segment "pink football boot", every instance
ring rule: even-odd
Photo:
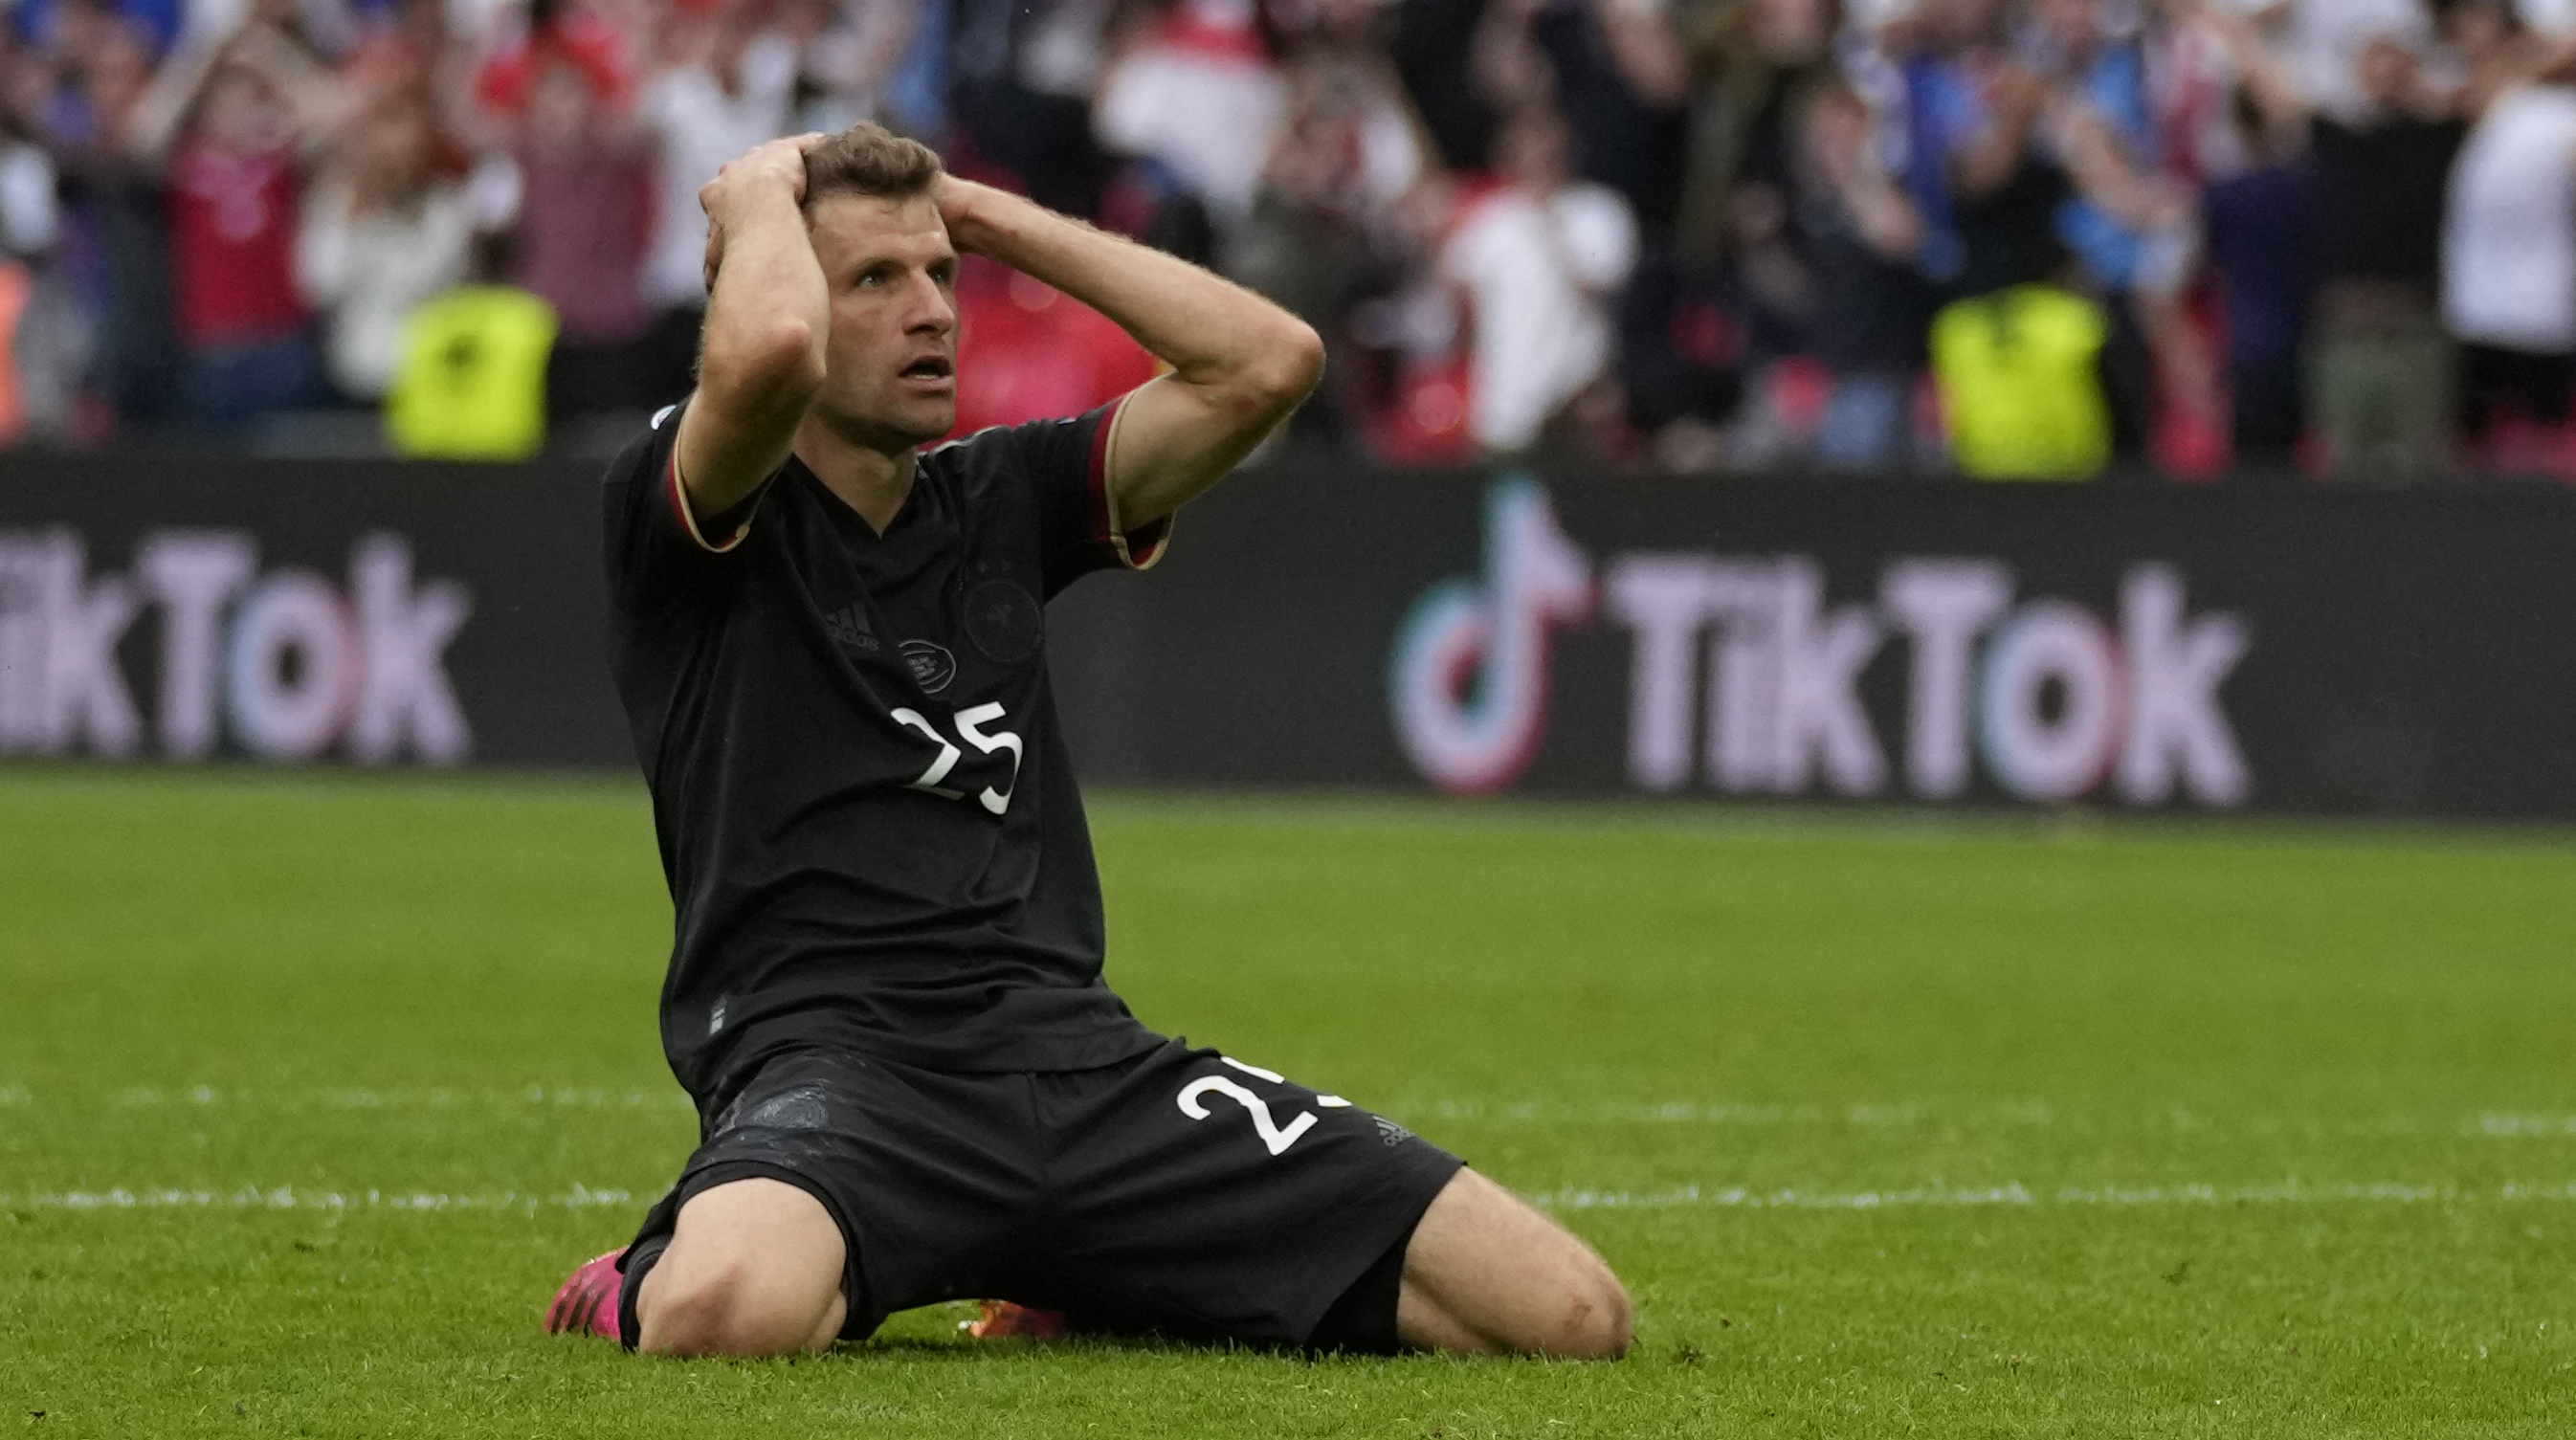
[[[594,1258],[574,1270],[561,1286],[545,1317],[546,1332],[594,1335],[612,1341],[622,1341],[620,1311],[623,1277],[616,1265],[626,1251],[623,1247]]]

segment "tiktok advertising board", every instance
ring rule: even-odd
[[[2221,492],[2146,485],[2049,486],[1592,477],[1512,471],[1439,476],[1258,475],[1182,523],[1167,567],[1136,588],[1060,601],[1102,631],[1059,649],[1059,672],[1121,777],[1169,782],[1413,786],[1463,795],[1684,796],[1994,805],[2085,805],[2120,811],[2576,817],[2576,494],[2560,489]]]
[[[17,456],[0,461],[0,757],[188,762],[206,760],[444,767],[479,762],[578,766],[631,763],[623,725],[604,678],[595,481],[541,468]]]
[[[2101,808],[2187,814],[2241,812],[2576,819],[2576,493],[2556,487],[2242,493],[2109,484],[2062,487],[1598,476],[1539,468],[1407,475],[1288,463],[1239,475],[1182,516],[1169,559],[1149,575],[1086,578],[1043,617],[1064,725],[1088,783]],[[17,456],[0,458],[0,758],[634,768],[627,732],[605,675],[597,465],[461,466]]]
[[[1828,599],[1826,567],[1813,555],[1632,551],[1595,563],[1557,524],[1544,488],[1522,476],[1492,487],[1482,576],[1439,583],[1411,611],[1393,647],[1392,715],[1413,766],[1441,788],[1468,793],[1509,787],[1529,768],[1548,729],[1553,631],[1601,620],[1630,635],[1626,778],[1641,791],[1674,792],[1699,779],[1721,793],[1957,800],[1979,771],[2020,800],[2063,802],[2111,792],[2128,804],[2239,808],[2253,797],[2252,777],[2222,693],[2251,646],[2250,624],[2237,612],[2189,615],[2182,575],[2168,561],[2135,561],[2119,576],[2116,616],[2068,598],[2020,596],[2015,567],[2004,558],[1894,555],[1882,562],[1875,594],[1844,604]],[[1900,716],[1885,735],[1863,700],[1863,679],[1891,645],[1903,647]]]

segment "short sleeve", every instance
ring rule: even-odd
[[[1034,503],[1044,570],[1044,587],[1049,598],[1086,573],[1107,569],[1146,570],[1159,561],[1168,546],[1172,525],[1170,516],[1131,531],[1122,524],[1108,481],[1108,457],[1123,397],[1076,417],[987,430],[961,443],[962,459],[971,470],[1015,471],[1020,484],[1001,487],[1002,494],[1016,491]]]
[[[682,407],[674,406],[656,415],[649,431],[626,448],[611,465],[603,485],[605,563],[613,600],[623,609],[647,608],[705,585],[728,567],[724,562],[747,538],[764,487],[725,516],[703,523],[689,503],[677,471],[676,446]]]

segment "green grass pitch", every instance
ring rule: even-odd
[[[65,1435],[560,1436],[2564,1436],[2576,1428],[2576,848],[2566,832],[2474,833],[1509,805],[1109,797],[1094,806],[1112,923],[1111,976],[1146,1020],[1381,1108],[1546,1204],[1604,1251],[1638,1297],[1638,1348],[1620,1365],[1301,1359],[1144,1346],[971,1344],[955,1335],[961,1305],[898,1316],[876,1340],[802,1363],[668,1365],[538,1333],[539,1311],[570,1264],[621,1241],[692,1143],[692,1121],[658,1057],[652,1021],[668,922],[643,801],[633,783],[16,770],[0,775],[0,1426]]]

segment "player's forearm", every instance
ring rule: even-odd
[[[722,512],[743,498],[784,460],[807,407],[824,380],[829,296],[794,193],[781,185],[773,191],[732,198],[713,215],[720,248],[702,344],[699,385],[682,433],[682,475],[693,501],[706,513]]]
[[[1312,329],[1283,308],[1200,267],[1051,212],[1027,200],[984,186],[952,181],[967,202],[954,208],[951,229],[954,242],[1054,287],[1102,312],[1172,369],[1182,383],[1274,405],[1284,413],[1312,389],[1321,349]]]
[[[729,209],[715,221],[722,231],[721,261],[711,290],[702,361],[706,387],[753,385],[766,389],[788,384],[809,394],[822,380],[829,315],[828,291],[795,197],[782,189]]]

